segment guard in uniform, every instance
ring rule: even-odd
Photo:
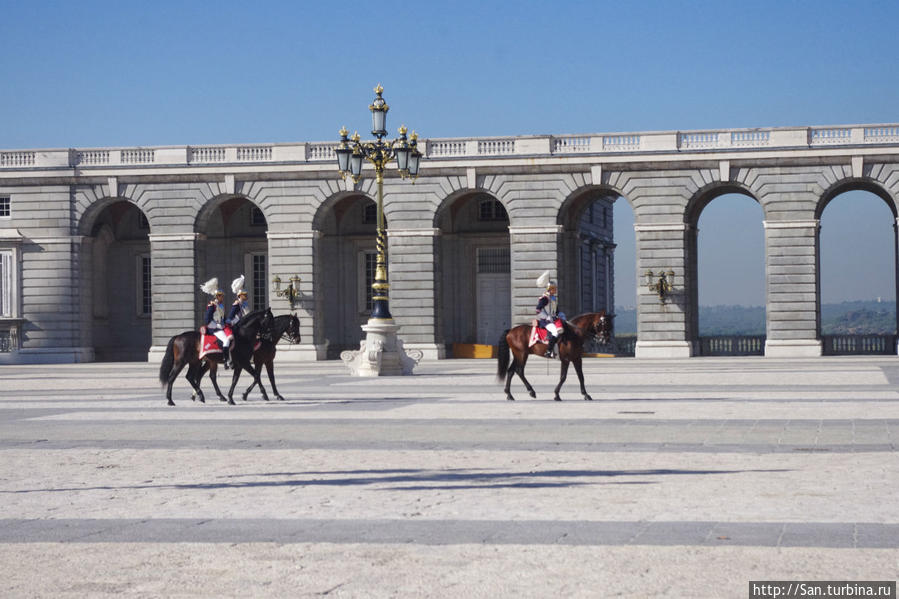
[[[550,279],[550,275],[549,271],[545,271],[537,280],[537,286],[545,288],[544,292],[539,299],[536,308],[537,318],[539,326],[546,329],[548,333],[548,346],[545,357],[550,358],[555,358],[555,346],[561,333],[555,323],[557,319],[565,317],[558,313],[558,309],[557,286],[555,281]]]
[[[235,294],[236,298],[233,303],[226,319],[226,323],[233,325],[237,323],[240,319],[250,313],[250,305],[248,301],[248,293],[243,287],[245,279],[244,275],[241,275],[233,281],[231,285],[232,292]]]
[[[208,304],[204,317],[204,325],[207,332],[216,336],[222,343],[224,365],[226,369],[232,367],[230,356],[230,343],[232,338],[225,329],[224,293],[218,286],[218,278],[213,278],[199,287],[203,292],[214,297]]]

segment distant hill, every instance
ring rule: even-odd
[[[822,334],[896,334],[896,306],[894,301],[879,302],[875,300],[822,304]],[[765,308],[760,306],[720,305],[718,306],[701,306],[699,317],[700,335],[706,336],[723,335],[765,335]],[[636,335],[636,309],[617,308],[614,324],[616,335]]]

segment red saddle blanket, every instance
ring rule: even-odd
[[[547,343],[547,339],[549,334],[545,328],[538,326],[538,322],[534,320],[531,327],[531,334],[529,340],[529,347],[534,345],[539,342],[542,343]],[[557,318],[554,323],[559,330],[561,331],[563,327],[562,320]]]
[[[214,335],[202,334],[202,342],[201,351],[199,357],[201,360],[205,355],[217,353],[222,354],[222,349],[219,344],[219,340]],[[253,350],[255,353],[261,346],[261,340],[256,340]],[[230,328],[226,328],[225,330],[230,333]]]

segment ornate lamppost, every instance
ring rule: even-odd
[[[368,323],[362,327],[367,336],[360,346],[360,350],[342,352],[341,357],[354,375],[367,376],[410,374],[422,353],[417,350],[405,351],[396,335],[399,328],[394,322],[389,309],[389,286],[387,268],[387,241],[383,209],[383,182],[385,169],[389,163],[395,160],[399,175],[403,178],[417,179],[422,154],[417,147],[418,135],[414,132],[407,138],[406,126],[399,127],[399,137],[394,140],[386,140],[386,117],[389,107],[382,96],[383,89],[380,84],[374,89],[376,96],[369,107],[372,117],[372,134],[377,138],[373,141],[361,141],[358,132],[348,139],[346,127],[341,128],[339,145],[335,150],[341,177],[351,176],[354,183],[358,183],[362,175],[364,161],[368,161],[374,167],[377,186],[377,230],[376,245],[377,251],[375,275],[372,287],[372,309]]]

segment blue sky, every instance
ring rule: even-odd
[[[899,70],[895,43],[899,1],[846,2],[489,2],[168,2],[28,2],[0,0],[0,115],[0,148],[79,147],[333,140],[339,127],[364,128],[373,85],[381,81],[391,108],[389,126],[405,123],[427,137],[481,136],[898,122]],[[868,294],[865,287],[887,277],[893,290],[893,254],[890,250],[877,274],[836,285],[842,294],[885,295],[880,289]],[[730,295],[700,289],[700,303],[735,303],[758,292],[757,285],[729,285]],[[743,247],[730,255],[734,271],[752,268],[752,252]],[[869,211],[857,205],[846,217],[860,223]],[[621,305],[633,305],[631,290],[619,295]],[[841,269],[854,277],[861,269],[840,263]],[[721,227],[707,226],[710,245]],[[738,201],[722,217],[739,213]],[[837,256],[858,254],[845,246]]]

